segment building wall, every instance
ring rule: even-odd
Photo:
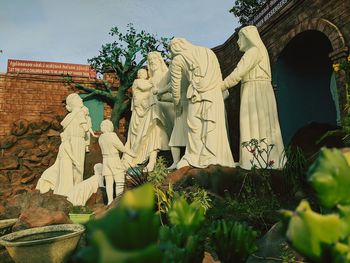
[[[0,74],[0,138],[10,133],[13,122],[19,119],[24,119],[28,121],[38,121],[46,117],[53,117],[57,115],[61,115],[63,116],[67,114],[64,101],[67,95],[77,91],[65,83],[64,79],[60,76],[44,75],[36,75],[20,74],[16,75],[10,74]],[[98,80],[95,79],[81,78],[74,78],[73,80],[78,83],[88,86],[94,86]],[[109,117],[111,112],[110,107],[105,103],[105,117]]]
[[[322,0],[289,0],[287,4],[259,28],[260,35],[268,50],[273,64],[277,59],[279,54],[292,38],[297,34],[304,31],[313,29],[318,30],[327,35],[332,43],[335,50],[339,52],[342,48],[345,48],[344,53],[339,56],[343,59],[348,50],[347,49],[350,45],[350,1],[346,0],[332,0],[328,1]],[[237,46],[238,34],[238,28],[235,33],[223,44],[213,49],[219,60],[222,70],[223,76],[225,77],[232,71],[242,55]],[[339,57],[334,56],[335,62]]]
[[[312,30],[316,30],[322,32],[329,40],[332,45],[332,50],[329,54],[332,63],[336,63],[347,58],[350,44],[350,0],[288,0],[286,4],[258,28],[260,35],[268,50],[272,66],[274,65],[282,51],[295,36],[305,31]],[[237,29],[229,39],[221,45],[213,48],[219,60],[223,76],[224,78],[231,73],[237,64],[243,54],[239,51],[237,43],[239,29]],[[230,89],[230,96],[227,101],[226,108],[228,115],[230,134],[231,148],[234,154],[238,152],[239,146],[239,118],[240,96],[240,88],[238,84],[236,87]],[[345,80],[344,75],[338,74],[336,79],[339,97],[339,107],[342,114],[347,102]]]

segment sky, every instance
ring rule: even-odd
[[[123,33],[128,23],[133,23],[134,27],[139,30],[143,29],[160,37],[184,37],[195,44],[212,48],[223,43],[231,36],[238,25],[238,21],[229,11],[235,0],[0,0],[0,48],[3,52],[0,56],[0,72],[6,72],[8,59],[21,59],[41,61],[87,64],[87,59],[96,56],[103,43],[113,42],[108,33],[112,27],[117,26]]]

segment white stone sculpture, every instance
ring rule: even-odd
[[[85,141],[86,145],[85,150],[86,152],[90,152],[89,148],[91,141],[91,135],[96,138],[98,137],[94,132],[92,129],[92,123],[91,118],[89,113],[89,109],[85,106],[84,105],[83,110],[85,114],[85,117],[87,121],[87,129],[88,129],[85,135]]]
[[[45,170],[38,182],[36,188],[41,193],[45,193],[52,189],[56,195],[57,194],[67,196],[68,192],[72,189],[73,185],[73,166],[78,167],[80,166],[78,161],[74,157],[72,149],[68,136],[63,132],[60,134],[61,140],[61,145],[60,143],[58,154],[55,162],[52,166]]]
[[[85,114],[82,108],[84,107],[82,100],[78,94],[74,93],[67,96],[66,101],[66,108],[70,112],[64,119],[61,123],[71,145],[72,150],[74,158],[76,158],[80,166],[73,167],[73,183],[76,184],[83,180],[84,167],[85,155],[85,146],[86,148],[85,137],[86,133],[88,130],[87,121],[85,117]]]
[[[96,193],[99,187],[104,187],[104,183],[102,175],[102,167],[103,167],[101,163],[98,163],[94,165],[94,175],[83,181],[75,185],[67,195],[67,200],[73,204],[75,206],[85,206],[87,201],[92,195],[92,194]]]
[[[157,102],[157,107],[159,110],[159,117],[163,124],[166,130],[169,139],[173,128],[175,116],[174,108],[172,103],[173,99],[169,88],[170,84],[170,74],[169,70],[162,57],[160,52],[154,51],[148,53],[147,62],[149,77],[153,85],[153,94],[156,95],[159,90],[167,90],[158,96],[156,96]]]
[[[99,138],[99,143],[101,150],[103,158],[103,165],[102,174],[105,178],[106,182],[106,189],[109,205],[113,200],[113,184],[115,181],[116,185],[115,190],[116,196],[120,195],[123,191],[124,187],[125,176],[125,172],[126,168],[120,159],[119,152],[121,152],[135,158],[135,154],[122,144],[116,133],[113,132],[114,129],[113,124],[110,120],[104,120],[101,124],[101,129],[102,133]]]
[[[138,79],[135,80],[132,87],[133,96],[132,111],[132,115],[129,126],[127,144],[126,142],[126,147],[130,148],[135,154],[135,158],[130,158],[130,156],[123,156],[123,160],[127,163],[126,164],[132,167],[136,166],[149,160],[149,162],[146,168],[148,171],[152,171],[156,162],[157,154],[158,150],[165,150],[169,149],[168,144],[168,138],[162,120],[163,118],[159,109],[157,106],[157,100],[152,91],[153,84],[147,78],[147,70],[142,69],[138,71]]]
[[[181,81],[184,77],[189,83],[186,92],[186,98],[188,102],[188,113],[187,117],[188,131],[188,139],[185,154],[177,165],[177,169],[189,165],[200,168],[204,168],[211,164],[218,164],[223,166],[234,167],[234,162],[228,141],[225,120],[225,111],[223,97],[220,87],[222,81],[222,77],[218,61],[215,54],[208,48],[193,45],[183,38],[174,38],[170,44],[170,49],[173,59],[170,66],[172,91],[174,99],[175,107],[180,111],[182,107],[181,102]]]
[[[172,170],[176,169],[179,161],[180,161],[181,147],[186,147],[188,140],[188,129],[187,122],[188,104],[188,100],[186,97],[186,92],[190,82],[185,78],[181,78],[180,97],[180,105],[182,106],[176,108],[174,124],[169,143],[171,150],[173,162],[167,169]],[[160,100],[164,93],[165,94],[171,93],[171,91],[171,86],[169,82],[169,85],[163,87],[156,91]],[[174,102],[174,100],[171,94],[171,99],[167,98],[169,101]]]
[[[56,194],[67,196],[67,194],[75,184],[79,183],[83,180],[83,176],[85,152],[85,136],[87,129],[87,122],[85,116],[85,114],[82,109],[83,105],[82,100],[78,94],[73,93],[67,96],[66,101],[66,109],[70,112],[61,123],[64,129],[61,135],[61,143],[55,163],[52,166],[45,170],[38,182],[36,189],[40,190],[41,193],[45,193],[51,189]]]
[[[274,161],[274,168],[280,168],[284,166],[285,158],[282,158],[284,147],[281,134],[275,98],[271,83],[271,73],[269,57],[265,46],[263,43],[255,26],[249,26],[242,28],[239,32],[238,44],[240,49],[244,54],[234,70],[222,83],[222,89],[224,90],[236,85],[237,83],[241,82],[240,128],[240,143],[248,141],[252,139],[262,139],[266,138],[266,143],[274,145],[269,159]],[[241,147],[239,165],[245,169],[251,169],[252,154],[245,149]]]

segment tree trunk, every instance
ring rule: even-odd
[[[117,94],[114,98],[114,104],[113,106],[111,120],[115,128],[119,128],[119,121],[121,117],[121,116],[125,110],[127,105],[126,104],[124,101],[125,99],[125,93],[127,89],[126,87],[120,86]]]
[[[122,113],[121,106],[117,101],[115,101],[113,107],[112,111],[111,120],[114,126],[114,128],[119,128],[119,121]]]

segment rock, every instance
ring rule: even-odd
[[[13,227],[13,231],[17,231],[30,228],[45,226],[59,224],[67,224],[72,223],[68,217],[64,212],[60,211],[53,211],[43,208],[39,207],[35,207],[37,208],[29,208],[23,211],[20,216],[17,222]]]
[[[258,250],[252,255],[248,258],[247,263],[271,263],[276,262],[275,259],[277,258],[282,259],[282,255],[284,257],[288,256],[290,259],[294,258],[294,262],[304,262],[304,259],[293,250],[289,246],[286,239],[285,234],[283,231],[283,227],[281,221],[271,227],[271,229],[257,242]],[[287,260],[286,260],[282,262],[287,262]]]
[[[44,132],[40,129],[34,129],[33,131],[32,129],[32,134],[37,135],[43,134],[41,133]]]
[[[35,141],[33,139],[25,138],[20,140],[19,139],[18,144],[21,148],[22,149],[26,150],[30,149],[29,150],[33,149],[36,145]]]
[[[24,184],[26,184],[33,181],[36,177],[36,174],[33,174],[29,176],[22,179],[21,178],[21,183]]]
[[[39,151],[36,156],[40,157],[44,157],[45,156],[49,153],[49,149],[47,145],[43,144],[41,145],[40,145],[38,149]]]
[[[30,151],[30,155],[39,156],[41,153],[41,151],[39,147],[37,148],[35,148]]]
[[[52,158],[52,157],[51,153],[50,155],[48,155],[42,158],[41,163],[41,165],[45,166],[49,166],[50,162]]]
[[[16,157],[0,157],[0,170],[8,170],[17,169],[19,165],[18,158]]]
[[[0,175],[0,185],[3,185],[9,183],[10,181],[8,177],[9,176],[4,175]]]
[[[20,150],[20,151],[17,156],[20,158],[22,158],[26,153],[26,151],[24,150]]]
[[[12,147],[17,141],[17,137],[13,135],[9,135],[11,136],[6,136],[5,138],[0,141],[0,149],[7,149]]]
[[[35,156],[37,155],[31,154],[33,155],[29,155],[28,157],[23,158],[23,160],[27,160],[31,162],[35,162],[36,163],[41,162],[42,158]]]
[[[9,179],[11,183],[12,184],[16,184],[17,181],[19,185],[20,180],[23,178],[30,176],[32,173],[32,172],[26,169],[21,169],[23,170],[8,171],[7,174]]]
[[[42,135],[39,139],[38,137],[37,143],[40,145],[47,145],[49,144],[48,137],[48,136],[44,134],[45,135]]]
[[[58,131],[51,129],[47,132],[47,136],[50,137],[60,136],[60,133]]]
[[[344,147],[343,138],[345,134],[342,134],[341,130],[339,130],[339,127],[329,124],[323,123],[311,122],[306,125],[300,128],[293,136],[290,142],[290,146],[293,148],[300,148],[304,154],[306,158],[314,156],[322,147],[333,148],[340,148]],[[340,132],[333,135],[320,140],[327,132],[332,131],[338,131]]]
[[[29,126],[29,124],[27,120],[21,119],[22,120],[18,120],[13,123],[13,126],[11,130],[11,134],[15,135],[16,136],[21,136],[25,134],[28,130]]]
[[[56,117],[56,119],[54,119],[51,123],[51,128],[57,131],[60,131],[62,128],[61,123],[60,125],[61,120],[57,119],[61,117]]]
[[[0,189],[0,194],[1,198],[6,199],[12,195],[12,190],[9,184],[8,186],[7,184],[6,188],[2,189]],[[4,213],[0,211],[0,215]]]
[[[17,195],[26,193],[31,190],[24,186],[15,186],[17,187],[13,187],[13,195]]]
[[[181,168],[177,170],[176,170],[168,175],[167,180],[170,182],[174,183],[178,182],[183,179],[186,175],[191,169],[191,167],[190,166],[186,166]]]
[[[21,193],[16,195],[9,198],[3,200],[1,204],[5,207],[5,212],[0,214],[0,219],[19,217],[20,213],[30,208],[44,208],[51,211],[60,211],[67,215],[72,208],[72,204],[67,200],[65,196],[55,195],[50,192],[41,195],[38,191],[32,191],[32,188],[36,186],[32,185],[30,186],[20,186],[13,189],[15,191],[24,191]]]
[[[49,129],[51,125],[51,123],[53,120],[53,119],[48,117],[44,117],[39,123],[39,126],[42,131],[45,131]]]
[[[100,188],[99,188],[96,193],[92,194],[88,200],[87,199],[86,206],[88,206],[89,208],[93,208],[96,204],[104,204],[103,194]]]

